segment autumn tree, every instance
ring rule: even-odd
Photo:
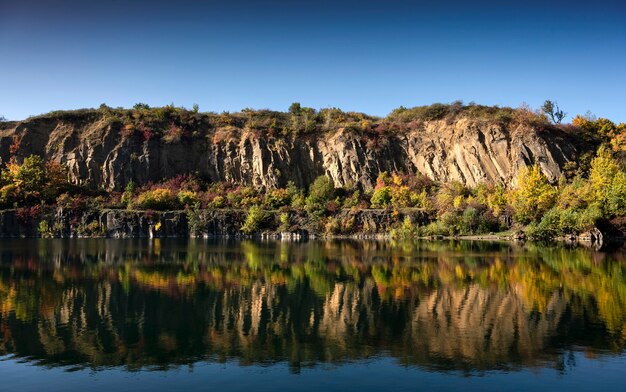
[[[546,177],[542,172],[538,165],[533,165],[535,166],[522,168],[517,178],[517,184],[511,194],[511,203],[515,213],[515,217],[519,222],[524,223],[535,222],[540,220],[544,213],[548,211],[555,204],[557,197],[557,191],[548,181]]]
[[[606,215],[613,216],[626,214],[626,175],[608,150],[604,148],[600,148],[598,152],[597,157],[592,160],[589,178],[593,194],[594,200],[602,205]]]

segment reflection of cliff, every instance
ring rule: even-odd
[[[444,289],[439,290],[428,297],[413,315],[412,322],[411,337],[407,343],[411,345],[414,356],[435,357],[456,363],[470,364],[480,368],[493,366],[517,360],[521,362],[536,361],[546,349],[550,350],[548,339],[556,335],[558,323],[569,321],[563,317],[567,307],[565,299],[557,293],[552,295],[545,313],[541,315],[533,314],[526,309],[518,296],[512,292],[482,289],[475,284],[466,288],[454,290]]]
[[[402,362],[441,369],[482,369],[530,366],[558,359],[559,349],[575,346],[593,350],[624,350],[624,335],[620,330],[625,316],[619,305],[623,287],[622,263],[611,260],[583,262],[578,253],[569,253],[571,263],[559,267],[561,274],[554,273],[559,257],[544,260],[527,250],[517,250],[514,258],[502,261],[510,249],[475,252],[375,249],[345,249],[345,245],[313,243],[289,248],[245,245],[246,253],[239,244],[219,248],[183,249],[151,249],[123,247],[105,252],[77,248],[75,253],[41,251],[0,251],[0,352],[26,356],[43,363],[94,366],[124,365],[129,367],[174,365],[208,358],[217,360],[236,359],[244,363],[288,361],[294,366],[362,358],[388,352]],[[584,289],[613,295],[610,320],[599,305],[603,302]],[[575,280],[583,291],[574,291],[571,282]]]

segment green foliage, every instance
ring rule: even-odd
[[[58,163],[51,162],[45,163],[41,156],[31,155],[24,159],[22,164],[19,164],[13,157],[0,174],[0,203],[4,206],[8,206],[12,204],[19,205],[29,205],[44,202],[52,201],[62,192],[68,188],[68,184],[65,172]]]
[[[197,193],[192,191],[182,190],[177,195],[180,205],[185,206],[194,206],[199,201]]]
[[[354,208],[358,206],[361,200],[361,194],[359,190],[355,190],[349,197],[346,197],[343,203],[343,208]]]
[[[282,232],[288,231],[291,227],[291,218],[289,212],[285,212],[280,214],[279,219],[280,223],[279,228],[278,230]]]
[[[385,208],[391,205],[392,198],[391,193],[391,186],[383,186],[375,189],[370,200],[371,204],[373,208]]]
[[[125,189],[121,197],[121,203],[127,206],[130,206],[131,203],[136,191],[136,187],[135,183],[131,180],[126,184]]]
[[[8,181],[12,181],[17,186],[26,193],[39,192],[41,191],[46,181],[46,170],[43,158],[35,155],[25,158],[22,165],[13,164],[9,164],[8,175],[9,176]]]
[[[555,124],[560,124],[567,114],[559,108],[558,103],[548,100],[546,100],[542,106],[541,109],[544,114],[549,117],[551,121]]]
[[[401,225],[396,229],[392,230],[391,233],[392,238],[396,238],[402,240],[408,240],[416,238],[419,234],[419,228],[414,224],[409,216],[405,216],[404,220],[403,220]]]
[[[254,205],[249,208],[245,221],[240,230],[244,233],[249,235],[259,231],[263,222],[266,218],[266,214],[259,205]]]
[[[606,206],[608,214],[612,216],[626,216],[626,173],[621,170],[614,175],[607,193],[607,202]]]
[[[548,239],[565,234],[575,234],[583,232],[595,226],[596,222],[603,216],[598,204],[593,204],[588,207],[583,209],[572,208],[562,209],[555,207],[546,212],[538,223],[534,223],[528,226],[527,230],[527,234],[533,238],[542,239]]]
[[[43,220],[39,222],[38,226],[38,230],[39,234],[45,237],[46,236],[48,236],[52,234],[48,223],[46,220]]]
[[[187,220],[189,228],[190,233],[194,236],[198,236],[204,233],[207,224],[205,216],[202,212],[200,203],[196,202],[193,207],[186,210]]]
[[[306,200],[306,210],[311,213],[316,214],[322,213],[325,209],[325,204],[335,197],[335,189],[332,180],[326,176],[319,176],[314,181],[309,188],[309,194]]]

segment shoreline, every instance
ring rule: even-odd
[[[430,223],[422,210],[393,211],[380,209],[340,210],[331,218],[342,220],[352,219],[356,223],[350,233],[326,233],[316,219],[309,216],[294,214],[290,225],[286,227],[280,223],[281,211],[265,211],[265,222],[252,233],[245,234],[241,229],[247,213],[243,210],[229,209],[202,210],[193,212],[188,210],[154,211],[114,209],[105,209],[84,211],[77,215],[75,211],[59,209],[28,219],[20,216],[17,209],[0,210],[0,239],[21,238],[213,238],[236,239],[271,239],[285,241],[299,241],[309,239],[346,240],[425,241],[448,240],[506,242],[546,242],[546,239],[527,238],[522,226],[501,232],[466,235],[442,235],[420,236],[415,233],[398,233],[398,227],[408,217],[416,227]],[[612,235],[595,228],[585,233],[551,238],[547,242],[559,242],[599,248],[605,243],[625,243],[625,237]]]

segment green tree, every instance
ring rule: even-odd
[[[2,174],[3,183],[15,185],[19,191],[27,193],[37,192],[41,192],[46,183],[46,169],[44,161],[40,156],[32,155],[24,159],[21,165],[14,161],[10,162]]]
[[[542,112],[547,115],[554,124],[560,124],[567,114],[562,110],[559,107],[557,103],[550,100],[546,100],[541,108]]]
[[[291,114],[297,115],[300,113],[301,109],[301,105],[299,102],[295,102],[291,104],[288,110]]]
[[[266,217],[265,212],[257,205],[252,205],[249,209],[244,223],[240,230],[246,234],[252,234],[258,231]]]
[[[375,189],[370,200],[371,204],[373,208],[385,208],[391,204],[392,199],[391,186],[382,186]]]
[[[127,206],[130,206],[131,201],[134,196],[136,191],[136,187],[135,183],[131,180],[126,184],[125,189],[121,197],[121,202]]]
[[[307,198],[307,204],[316,203],[324,203],[334,198],[335,192],[333,181],[328,177],[323,175],[316,178],[309,188],[309,194]]]
[[[607,211],[610,215],[619,216],[626,216],[626,173],[620,170],[614,177],[609,188],[607,198]]]

